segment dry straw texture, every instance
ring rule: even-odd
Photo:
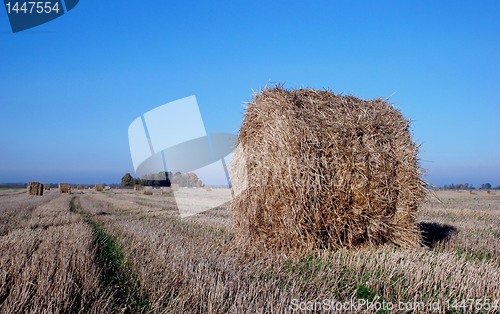
[[[236,240],[245,247],[290,252],[301,252],[319,249],[331,249],[367,245],[392,244],[405,247],[411,247],[420,244],[420,234],[415,222],[416,209],[426,193],[417,158],[418,146],[412,141],[408,121],[384,99],[366,101],[350,96],[336,95],[329,91],[320,91],[308,89],[290,90],[277,87],[257,93],[247,108],[238,141],[239,149],[235,151],[232,168],[233,186],[236,190],[245,183],[246,189],[233,200],[232,207]]]
[[[68,183],[60,183],[58,184],[59,192],[62,193],[71,193],[71,185]]]
[[[103,185],[101,184],[95,184],[95,190],[98,191],[103,191],[104,189]]]
[[[27,186],[27,193],[28,195],[43,196],[44,189],[44,185],[39,182],[29,182]]]

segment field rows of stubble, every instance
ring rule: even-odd
[[[227,204],[189,218],[179,218],[173,197],[163,195],[145,196],[134,191],[115,191],[100,193],[90,191],[74,196],[73,203],[77,205],[73,212],[67,211],[71,196],[59,196],[37,206],[0,239],[2,271],[0,299],[4,307],[15,302],[23,302],[21,294],[11,292],[43,277],[45,269],[28,270],[26,264],[40,265],[39,260],[34,260],[32,251],[40,252],[40,246],[34,244],[37,238],[49,242],[48,232],[67,237],[58,246],[60,250],[48,249],[45,258],[47,264],[59,259],[79,256],[78,261],[86,266],[86,276],[77,283],[79,294],[94,299],[89,302],[78,299],[81,304],[118,312],[191,313],[281,313],[296,309],[307,301],[364,299],[390,302],[439,301],[443,304],[447,301],[486,298],[492,301],[500,299],[500,196],[483,193],[473,195],[463,192],[438,192],[439,199],[432,196],[422,207],[419,220],[426,235],[426,246],[416,250],[401,250],[390,247],[366,248],[352,251],[318,252],[301,257],[271,256],[264,254],[245,254],[232,246],[231,219]],[[109,264],[120,269],[110,274],[123,278],[111,286],[102,275],[103,269],[98,261],[103,251],[93,248],[92,231],[97,228],[118,245],[114,252],[115,263]],[[18,261],[4,252],[4,248],[15,244],[26,251],[15,255]],[[62,281],[51,281],[42,287],[48,291],[67,288]],[[43,297],[33,294],[32,299],[44,306]],[[93,291],[87,288],[88,277],[94,278]],[[76,275],[74,269],[67,267],[58,271]],[[27,275],[37,271],[41,274],[34,280]],[[431,312],[423,307],[415,312]],[[18,274],[21,270],[28,273],[24,277]],[[18,281],[7,280],[14,274]],[[3,264],[11,268],[4,273]],[[72,304],[71,310],[80,310]]]
[[[100,274],[95,265],[95,254],[92,243],[93,239],[91,230],[79,215],[69,211],[71,196],[53,191],[42,197],[28,196],[24,194],[6,195],[0,196],[0,217],[2,234],[0,238],[0,313],[51,313],[78,312],[99,313],[110,308],[111,291],[103,289],[100,283]]]
[[[396,250],[391,247],[353,251],[342,250],[332,253],[320,252],[300,258],[257,256],[244,256],[231,246],[230,215],[226,205],[187,219],[178,218],[172,199],[161,195],[147,196],[116,193],[81,196],[82,207],[89,212],[108,214],[97,216],[107,231],[118,238],[131,271],[137,274],[141,291],[149,297],[148,310],[162,312],[281,312],[289,308],[293,299],[313,301],[327,299],[343,300],[361,297],[370,299],[375,296],[386,301],[414,300],[435,301],[458,300],[466,298],[499,299],[499,259],[498,254],[499,236],[499,199],[494,196],[477,197],[477,205],[472,195],[459,203],[462,207],[454,205],[444,194],[441,202],[432,197],[423,208],[420,217],[423,229],[427,232],[428,247],[410,251]]]

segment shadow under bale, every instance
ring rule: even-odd
[[[424,222],[420,222],[418,226],[421,232],[423,244],[430,248],[434,248],[437,243],[447,241],[453,234],[457,232],[456,228],[450,225],[438,223]]]

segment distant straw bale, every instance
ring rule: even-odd
[[[142,191],[144,188],[143,186],[136,184],[134,186],[134,190],[138,191]]]
[[[153,191],[152,187],[148,186],[146,187],[144,187],[143,191],[142,189],[142,194],[147,195],[153,195]]]
[[[39,182],[29,182],[27,186],[27,193],[28,195],[43,196],[44,189],[44,185]]]
[[[102,191],[103,191],[104,188],[102,184],[95,184],[95,190],[99,192]]]
[[[58,186],[59,192],[62,193],[66,193],[71,194],[71,185],[68,183],[59,183]]]
[[[288,90],[277,87],[257,94],[246,110],[231,168],[232,174],[233,191],[244,191],[235,197],[231,205],[233,214],[235,239],[242,247],[286,251],[302,252],[318,249],[330,249],[368,245],[391,244],[404,247],[416,246],[421,242],[419,230],[415,222],[416,209],[426,195],[417,158],[418,146],[413,142],[409,129],[409,123],[400,112],[383,99],[367,101],[350,96],[336,95],[329,91],[320,91],[308,89]]]

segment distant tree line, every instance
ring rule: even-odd
[[[140,178],[135,178],[129,173],[125,173],[121,180],[121,186],[130,186],[139,185],[143,186],[164,187],[168,187],[173,184],[177,184],[182,187],[202,187],[203,185],[202,181],[198,177],[195,173],[190,172],[190,173],[183,174],[179,172],[174,173],[170,172],[158,172],[160,173],[146,175]]]
[[[462,183],[464,184],[451,184],[447,185],[445,184],[442,188],[442,189],[449,190],[472,190],[476,189],[472,184],[466,183]],[[500,185],[493,187],[492,184],[488,183],[483,183],[479,188],[479,189],[484,190],[492,190],[490,189],[500,190]]]

